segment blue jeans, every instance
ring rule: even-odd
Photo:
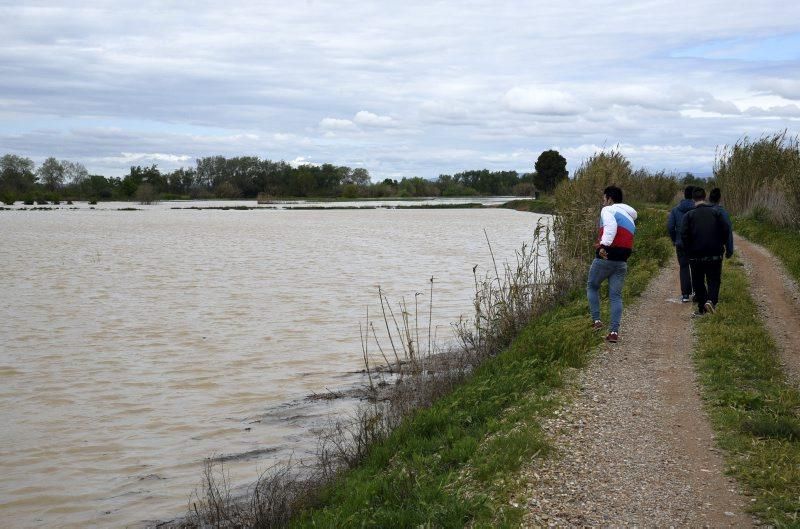
[[[622,290],[627,269],[627,263],[623,261],[612,261],[595,258],[590,267],[587,285],[587,294],[592,321],[600,320],[600,307],[599,290],[602,282],[608,278],[609,290],[610,314],[610,331],[618,333],[623,309]]]

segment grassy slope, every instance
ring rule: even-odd
[[[552,196],[544,195],[535,200],[525,199],[513,200],[500,205],[499,207],[513,210],[545,214],[556,214],[555,202]]]
[[[584,293],[576,292],[573,297],[531,323],[507,350],[482,366],[468,382],[430,408],[418,412],[393,433],[387,441],[374,447],[364,463],[344,476],[324,494],[318,507],[305,512],[295,520],[294,526],[339,527],[412,527],[430,525],[438,527],[463,527],[468,524],[483,527],[508,527],[517,525],[524,511],[508,505],[508,498],[519,486],[514,475],[523,463],[535,457],[545,457],[550,448],[540,430],[539,420],[557,406],[553,391],[563,384],[567,368],[583,366],[601,338],[590,332]],[[672,255],[669,242],[663,234],[667,212],[651,210],[640,217],[636,252],[631,261],[626,288],[627,297],[640,294],[664,262]]]
[[[748,218],[738,218],[734,218],[734,230],[742,236],[767,248],[781,260],[786,268],[796,281],[800,282],[800,231],[794,229],[777,227],[768,223]]]
[[[747,279],[739,260],[732,260],[725,264],[721,302],[717,315],[703,317],[697,324],[699,339],[695,358],[704,390],[704,398],[721,447],[726,451],[729,470],[756,499],[751,508],[763,520],[779,527],[800,525],[800,392],[787,383],[776,354],[774,342],[758,317],[755,305],[749,294]]]

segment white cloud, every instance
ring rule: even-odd
[[[514,0],[504,3],[408,2],[250,2],[181,4],[88,0],[70,8],[52,0],[4,5],[3,43],[0,49],[0,147],[38,160],[51,156],[85,162],[89,171],[115,175],[127,172],[131,160],[120,152],[152,156],[133,163],[158,163],[164,168],[213,154],[250,155],[289,160],[304,158],[350,166],[363,162],[375,179],[400,173],[428,176],[481,166],[525,170],[541,151],[555,144],[573,151],[567,159],[573,166],[587,145],[629,144],[638,162],[684,164],[689,171],[706,158],[691,153],[682,163],[679,154],[642,148],[655,145],[688,146],[713,155],[715,146],[770,129],[796,128],[800,86],[794,62],[753,57],[720,59],[713,53],[684,53],[716,49],[733,39],[755,40],[797,32],[800,4],[777,0],[724,4],[717,0],[699,0],[678,10],[668,0],[653,0],[644,8],[621,9],[611,0],[540,4]]]
[[[755,88],[759,90],[791,100],[800,100],[800,79],[784,78],[782,79],[768,79],[755,83]]]
[[[479,123],[478,119],[470,109],[469,104],[447,100],[437,100],[433,101],[425,101],[419,107],[419,117],[422,122],[445,125],[473,125]]]
[[[397,126],[397,122],[392,118],[388,116],[383,116],[372,113],[371,112],[362,110],[356,114],[353,121],[357,124],[368,127],[376,127],[385,128]]]
[[[146,162],[154,163],[158,162],[177,163],[186,162],[193,158],[188,155],[183,155],[159,153],[125,152],[121,152],[119,156],[114,156],[99,158],[96,160],[108,163],[131,164],[140,164]]]
[[[356,128],[355,124],[352,120],[344,119],[332,118],[326,117],[320,121],[319,125],[322,130],[333,131],[352,130]]]
[[[514,87],[507,91],[503,99],[506,108],[514,112],[548,115],[573,115],[578,113],[583,109],[570,94],[557,90],[534,87]]]
[[[299,156],[294,159],[288,162],[291,166],[296,168],[300,166],[306,165],[313,166],[318,166],[322,164],[309,161],[305,157]]]
[[[702,104],[701,108],[703,111],[726,115],[736,115],[741,113],[739,107],[732,102],[720,100],[716,98],[711,98]]]
[[[762,117],[785,118],[800,118],[800,106],[793,104],[787,104],[785,105],[765,107],[750,107],[744,112],[747,114],[753,116]]]

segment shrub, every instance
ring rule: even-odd
[[[273,203],[277,200],[276,197],[270,194],[264,192],[260,192],[257,196],[257,202],[260,204],[269,204]]]
[[[528,182],[520,182],[514,186],[512,190],[512,194],[516,196],[534,196],[536,189],[532,183]]]
[[[652,173],[644,169],[639,169],[632,174],[630,180],[625,183],[624,191],[627,196],[626,200],[641,202],[669,204],[673,202],[675,197],[681,190],[681,184],[674,175],[670,175],[663,171]]]
[[[357,198],[359,193],[358,185],[350,183],[352,184],[346,184],[341,187],[341,196],[344,198]]]
[[[610,185],[618,185],[624,189],[633,174],[628,160],[618,151],[603,151],[592,156],[578,168],[573,179],[561,183],[556,189],[555,195],[557,215],[554,222],[554,231],[557,244],[553,265],[556,270],[555,276],[573,281],[577,284],[584,282],[587,271],[584,260],[591,255],[596,235],[597,214],[601,203],[603,189]]]
[[[156,194],[155,189],[151,184],[147,183],[140,184],[135,193],[135,197],[137,201],[141,204],[145,205],[149,205],[157,202],[157,198]]]
[[[241,190],[230,182],[226,181],[218,185],[215,189],[215,194],[220,198],[231,199],[240,198],[242,195]]]

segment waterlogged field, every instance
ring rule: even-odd
[[[273,462],[312,455],[317,431],[331,414],[348,413],[353,401],[306,399],[310,395],[343,389],[361,382],[360,323],[369,304],[371,317],[378,314],[377,285],[396,303],[402,296],[412,306],[417,292],[427,305],[430,276],[434,276],[433,321],[441,345],[452,337],[449,323],[471,312],[474,265],[485,272],[491,265],[484,228],[499,260],[510,259],[523,242],[530,241],[538,216],[499,209],[460,210],[234,211],[176,211],[162,206],[133,212],[110,210],[0,211],[0,422],[0,468],[0,520],[10,527],[54,527],[123,526],[183,514],[201,477],[203,459],[212,456],[222,459],[234,485],[248,483]],[[421,325],[427,324],[427,307],[420,310]]]

